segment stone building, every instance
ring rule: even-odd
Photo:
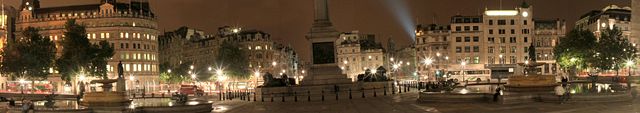
[[[342,70],[342,73],[347,75],[353,81],[357,81],[357,75],[362,74],[368,69],[371,71],[375,71],[378,67],[383,66],[385,57],[385,50],[383,49],[381,44],[375,41],[375,35],[369,34],[362,34],[357,31],[351,31],[353,32],[342,33],[336,42],[335,41],[337,52],[337,58],[338,64]]]
[[[607,29],[611,29],[614,27],[618,27],[622,32],[623,37],[629,38],[631,42],[635,45],[639,39],[630,38],[631,34],[631,7],[620,7],[615,5],[611,5],[599,10],[594,10],[582,15],[579,20],[575,22],[576,28],[592,31],[596,37],[600,37],[602,30]]]
[[[539,68],[541,68],[539,72],[544,75],[554,75],[558,74],[560,67],[557,63],[556,65],[555,56],[553,51],[558,42],[560,38],[565,37],[566,33],[566,24],[564,20],[554,19],[550,19],[546,20],[542,19],[535,19],[534,22],[535,26],[534,33],[533,44],[536,50],[536,57],[538,62],[542,62],[547,63]]]
[[[534,34],[534,23],[532,17],[534,8],[526,3],[524,3],[511,10],[492,10],[486,9],[482,15],[470,16],[457,15],[452,17],[449,25],[437,25],[419,26],[416,30],[416,45],[418,61],[423,62],[431,60],[434,65],[422,65],[418,67],[420,74],[425,74],[430,73],[428,80],[435,80],[433,75],[453,79],[473,81],[478,80],[485,80],[493,78],[504,78],[521,72],[516,63],[522,63],[528,59],[527,51],[529,46],[533,40]]]
[[[182,63],[191,63],[194,67],[194,73],[201,73],[205,74],[214,72],[221,67],[225,63],[220,63],[216,61],[218,50],[223,41],[233,41],[239,43],[243,50],[247,50],[246,54],[249,64],[249,68],[262,74],[267,73],[272,73],[275,77],[285,74],[292,78],[296,78],[298,80],[302,80],[303,71],[300,67],[302,63],[298,60],[298,56],[291,46],[280,44],[271,39],[271,35],[262,31],[254,30],[244,30],[240,28],[225,26],[219,28],[218,33],[214,35],[205,35],[204,31],[186,27],[182,27],[175,31],[169,32],[165,32],[159,39],[159,50],[162,55],[159,59],[161,63],[165,63],[170,67],[178,66]],[[258,77],[259,83],[262,78]],[[250,79],[255,79],[255,75]],[[160,70],[164,72],[168,70]]]
[[[129,0],[125,1],[119,0],[103,0],[99,3],[93,4],[50,7],[40,7],[40,0],[22,0],[21,7],[15,24],[16,34],[17,35],[28,27],[34,27],[40,29],[40,34],[53,40],[56,44],[58,51],[62,50],[60,43],[64,36],[64,25],[68,20],[75,19],[77,23],[86,26],[87,37],[93,44],[103,40],[108,41],[115,50],[115,54],[108,62],[108,74],[110,78],[115,78],[117,73],[117,64],[121,60],[124,66],[124,73],[128,80],[127,85],[128,89],[137,89],[156,90],[158,81],[157,41],[156,38],[159,33],[156,15],[152,12],[148,1],[134,0]],[[64,85],[56,71],[52,69],[50,69],[54,74],[50,76],[48,81],[55,85],[58,92],[65,93],[71,93],[73,92],[71,87],[58,87],[70,85]],[[71,85],[73,87],[80,80],[74,79]],[[60,56],[61,52],[56,54]]]

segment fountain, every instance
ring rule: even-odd
[[[537,62],[536,58],[535,47],[532,43],[528,50],[528,53],[530,57],[529,60],[522,63],[516,63],[524,68],[524,75],[509,76],[507,83],[503,86],[509,91],[552,91],[555,86],[559,86],[556,80],[555,75],[541,75],[536,67],[546,64],[546,63]]]

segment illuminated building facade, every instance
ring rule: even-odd
[[[115,78],[117,74],[117,65],[120,60],[124,67],[124,73],[128,80],[127,84],[127,89],[144,89],[149,91],[158,89],[158,63],[157,59],[158,53],[157,46],[158,44],[156,39],[159,34],[156,15],[151,11],[148,0],[129,0],[125,1],[115,0],[101,0],[99,4],[76,5],[70,6],[48,7],[44,8],[40,6],[40,0],[23,0],[18,18],[15,24],[16,30],[15,34],[18,34],[29,27],[34,27],[40,29],[40,34],[56,42],[57,51],[63,50],[60,43],[64,36],[64,25],[68,20],[75,19],[77,23],[86,26],[87,36],[91,43],[96,43],[103,40],[108,41],[115,50],[115,54],[108,62],[108,74],[110,78]],[[58,87],[65,85],[55,70],[51,69],[50,72],[55,73],[47,79],[53,84],[58,92],[69,93],[73,89]],[[81,81],[75,79],[72,86]],[[62,55],[59,51],[56,56]]]
[[[358,74],[364,74],[365,70],[369,69],[373,73],[378,67],[383,66],[385,57],[385,53],[383,48],[381,44],[375,41],[375,35],[369,34],[362,34],[357,31],[351,31],[353,32],[342,33],[338,39],[335,43],[337,47],[337,60],[343,74],[345,74],[355,82]]]
[[[161,55],[159,59],[161,63],[165,64],[169,67],[175,67],[183,63],[190,63],[195,67],[193,73],[204,74],[212,74],[219,69],[223,69],[226,63],[216,62],[218,50],[223,41],[231,41],[239,43],[241,48],[245,50],[245,54],[248,60],[252,75],[256,70],[262,74],[269,72],[276,77],[285,74],[294,79],[301,80],[304,73],[297,55],[291,46],[282,45],[272,40],[270,34],[256,30],[245,30],[241,28],[237,28],[226,26],[220,27],[217,35],[206,35],[203,31],[186,27],[182,27],[175,31],[169,32],[165,32],[159,39],[159,50]],[[258,83],[262,81],[262,77],[258,77]],[[255,79],[255,74],[250,79]]]

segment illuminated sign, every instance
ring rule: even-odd
[[[489,16],[514,16],[518,14],[518,11],[514,10],[487,10],[489,11],[485,11],[485,14]]]

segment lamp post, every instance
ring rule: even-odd
[[[630,60],[627,60],[626,65],[628,67],[628,71],[627,84],[628,87],[631,91],[631,74],[632,70],[631,72],[631,67],[635,64],[634,61]]]
[[[466,80],[467,82],[466,77],[465,70],[464,69],[466,65],[466,61],[462,61],[461,63],[462,71],[461,71],[463,76],[463,80],[465,83],[465,87],[466,85]]]
[[[429,57],[428,57],[424,59],[424,63],[426,68],[427,68],[427,72],[426,74],[428,75],[426,75],[428,78],[431,72],[430,70],[430,66],[433,62],[433,59]],[[420,81],[420,75],[417,76],[419,76],[418,79],[418,83],[420,84],[418,88],[419,91],[420,89],[420,87],[422,83]],[[438,54],[439,56],[439,53]]]

